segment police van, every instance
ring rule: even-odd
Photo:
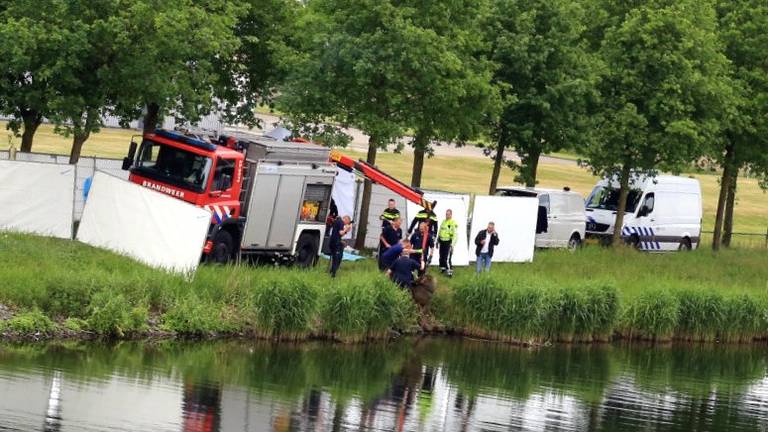
[[[653,176],[636,176],[631,179],[621,236],[623,240],[641,250],[654,251],[690,250],[698,247],[700,240],[702,220],[702,207],[701,188],[698,179],[667,175]],[[601,242],[608,243],[613,234],[619,195],[619,183],[617,178],[600,180],[586,200],[586,233],[588,238],[598,238]]]

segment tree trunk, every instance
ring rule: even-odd
[[[144,123],[143,132],[144,134],[153,133],[158,126],[159,116],[159,112],[160,108],[157,103],[151,102],[146,105],[147,110],[144,116]]]
[[[83,144],[88,139],[89,133],[75,133],[73,137],[73,142],[70,154],[69,164],[76,165],[79,160]]]
[[[496,154],[494,160],[494,165],[491,179],[489,187],[489,195],[495,195],[498,186],[498,182],[503,162],[504,162],[504,153],[508,144],[506,128],[502,127],[496,145]]]
[[[503,161],[504,153],[506,145],[500,142],[497,145],[496,155],[494,159],[494,164],[489,189],[489,195],[495,195],[498,186],[498,182]]]
[[[361,203],[360,214],[356,222],[358,225],[357,236],[354,249],[361,250],[365,247],[365,240],[367,233],[367,225],[369,214],[369,208],[372,191],[372,183],[366,179],[364,183],[363,193]],[[371,165],[375,165],[376,157],[379,144],[377,136],[372,135],[369,137],[367,157],[366,161]]]
[[[24,129],[22,135],[22,139],[20,151],[28,153],[32,151],[33,140],[34,136],[42,121],[42,115],[32,109],[22,114]]]
[[[411,187],[421,187],[424,159],[425,153],[429,144],[429,138],[427,134],[419,130],[415,135],[413,144],[414,150],[414,157],[412,169],[412,174]]]
[[[733,218],[738,176],[738,169],[734,168],[731,173],[724,217],[723,230],[722,245],[726,247],[730,247],[733,233]]]
[[[98,123],[99,112],[95,110],[89,109],[84,113],[85,119],[83,120],[82,115],[76,119],[72,119],[74,133],[73,134],[73,142],[70,154],[69,164],[75,165],[79,160],[83,144],[89,138],[90,134]]]
[[[521,158],[521,175],[525,183],[525,187],[535,187],[537,174],[538,165],[540,158],[540,151],[530,152],[527,156]]]
[[[621,240],[621,236],[626,205],[629,189],[630,165],[625,163],[622,168],[620,176],[620,190],[618,206],[614,226],[614,230],[612,238],[612,247],[618,245]]]
[[[723,171],[721,179],[721,184],[717,207],[715,223],[713,231],[712,248],[715,251],[719,250],[721,244],[722,230],[725,208],[731,175],[730,172],[732,164],[731,162],[733,158],[733,148],[732,144],[726,145],[726,152],[723,167]]]

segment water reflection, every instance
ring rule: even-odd
[[[369,346],[346,346],[322,344],[276,345],[240,341],[184,343],[177,342],[102,344],[74,343],[0,346],[0,429],[59,431],[102,430],[235,431],[339,431],[343,430],[434,431],[509,430],[637,430],[684,431],[693,430],[768,431],[768,349],[763,346],[637,346],[561,347],[531,350],[490,343],[444,339],[417,339]]]

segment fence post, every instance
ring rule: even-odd
[[[766,228],[765,243],[766,248],[768,248],[768,228]]]

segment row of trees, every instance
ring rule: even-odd
[[[355,126],[369,135],[368,162],[374,164],[378,150],[400,145],[406,134],[415,153],[411,183],[420,187],[424,160],[440,143],[486,142],[494,167],[489,190],[494,193],[503,166],[515,168],[519,182],[535,186],[540,155],[566,148],[578,150],[595,175],[616,176],[622,186],[616,226],[621,226],[632,174],[674,171],[705,161],[716,162],[723,170],[713,247],[720,247],[723,226],[730,233],[737,177],[747,171],[766,179],[768,165],[768,6],[762,0],[577,0],[247,0],[41,0],[34,2],[0,0],[0,32],[5,42],[0,48],[0,111],[16,116],[9,126],[22,137],[22,151],[31,151],[33,136],[43,117],[53,120],[62,133],[73,136],[71,161],[76,161],[83,143],[100,125],[101,115],[110,112],[127,122],[142,116],[146,130],[153,129],[164,115],[172,114],[193,121],[213,109],[223,112],[227,120],[255,124],[254,108],[275,102],[295,129],[332,145],[346,142],[340,127]],[[504,156],[511,149],[522,159],[516,164]],[[365,184],[363,204],[370,202],[371,185]],[[357,238],[365,239],[362,223]]]
[[[231,120],[254,123],[254,107],[270,99],[283,74],[280,55],[289,39],[289,23],[295,22],[292,13],[298,9],[286,1],[174,0],[7,0],[0,3],[0,111],[14,117],[8,127],[21,136],[21,151],[31,152],[35,133],[44,118],[51,120],[63,135],[73,137],[69,163],[76,163],[83,144],[93,132],[99,130],[104,114],[117,115],[124,124],[142,118],[145,130],[153,130],[164,116],[171,114],[193,121],[214,110],[221,111]],[[269,2],[269,11],[262,7]]]

